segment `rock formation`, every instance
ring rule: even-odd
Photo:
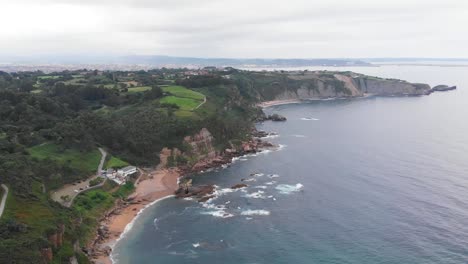
[[[247,184],[237,184],[233,186],[232,185],[231,189],[237,189],[244,188],[248,186]]]
[[[41,255],[45,263],[50,263],[53,259],[53,253],[52,248],[48,247],[46,248],[42,248],[41,251]]]
[[[453,90],[457,89],[457,87],[455,86],[442,85],[438,85],[434,87],[430,90],[431,94],[433,92],[441,92]]]
[[[265,98],[259,98],[264,101],[275,100],[293,100],[310,99],[333,98],[342,98],[361,97],[366,95],[385,96],[416,96],[427,95],[435,91],[444,91],[454,89],[457,87],[439,86],[432,88],[427,84],[413,83],[396,79],[388,79],[375,77],[349,72],[329,72],[317,71],[315,72],[290,72],[284,75],[286,80],[281,83],[273,82],[263,88],[263,93],[269,95]]]

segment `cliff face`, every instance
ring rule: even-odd
[[[428,84],[420,84],[410,83],[405,81],[389,79],[378,79],[363,77],[362,76],[354,79],[358,82],[359,89],[365,93],[376,95],[384,96],[401,95],[411,95],[415,96],[420,95],[424,95],[428,94],[431,88]]]
[[[184,143],[191,147],[186,151],[190,156],[194,156],[194,158],[200,160],[209,158],[213,158],[217,156],[217,154],[213,146],[214,139],[210,132],[206,128],[202,128],[200,132],[192,136],[188,136],[184,138]]]
[[[185,167],[189,170],[191,169],[195,169],[205,163],[210,162],[218,158],[219,156],[214,147],[214,139],[210,132],[206,128],[202,128],[199,132],[195,134],[190,136],[186,136],[183,141],[184,150],[183,151],[176,148],[174,149],[169,149],[165,148],[161,151],[160,156],[160,167],[173,167],[177,166],[181,167]]]
[[[263,85],[260,89],[260,99],[264,101],[273,100],[315,99],[326,98],[332,98],[361,97],[367,94],[381,96],[412,96],[425,95],[430,93],[431,87],[426,84],[419,84],[393,79],[387,79],[372,77],[360,74],[348,72],[339,73],[323,72],[290,72],[286,73],[282,73],[280,81],[273,82],[265,84],[265,79],[272,79],[272,73],[264,73]],[[262,78],[262,75],[256,75],[256,78]]]

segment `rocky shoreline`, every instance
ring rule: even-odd
[[[178,184],[165,189],[164,192],[158,195],[150,190],[146,193],[141,193],[139,189],[141,185],[150,180],[145,180],[140,183],[135,192],[127,199],[117,201],[114,207],[104,214],[99,221],[99,226],[96,232],[96,236],[89,246],[81,249],[95,264],[108,264],[112,263],[110,256],[113,246],[117,241],[127,225],[137,216],[139,211],[143,210],[145,206],[163,197],[175,194],[177,198],[192,197],[196,197],[199,202],[204,202],[213,197],[212,195],[215,190],[214,186],[210,185],[196,186],[184,186],[185,177],[203,172],[212,169],[231,164],[234,158],[250,154],[254,154],[262,151],[268,149],[276,148],[277,146],[261,139],[272,134],[254,129],[252,129],[250,140],[242,142],[241,146],[229,148],[211,158],[206,158],[201,160],[192,166],[182,165],[168,169],[158,169],[148,174],[153,174],[164,173],[164,171],[170,171],[176,176]],[[116,218],[122,217],[127,216],[126,223],[122,229],[122,225],[118,228],[112,228],[112,225]],[[242,188],[243,184],[239,184],[231,188]],[[162,177],[164,179],[165,173]]]

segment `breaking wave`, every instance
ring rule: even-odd
[[[258,199],[265,199],[266,197],[264,195],[265,192],[260,190],[258,191],[253,193],[247,194],[243,197]]]
[[[280,193],[285,194],[289,194],[293,192],[297,192],[301,190],[302,190],[303,186],[301,183],[299,183],[295,185],[281,184],[275,187]]]
[[[246,216],[251,216],[255,215],[262,216],[270,215],[270,211],[264,210],[246,210],[241,212],[241,215]]]

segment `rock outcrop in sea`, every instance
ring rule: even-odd
[[[433,92],[442,92],[449,91],[457,89],[457,86],[440,85],[438,85],[434,87],[430,90],[431,94]]]

